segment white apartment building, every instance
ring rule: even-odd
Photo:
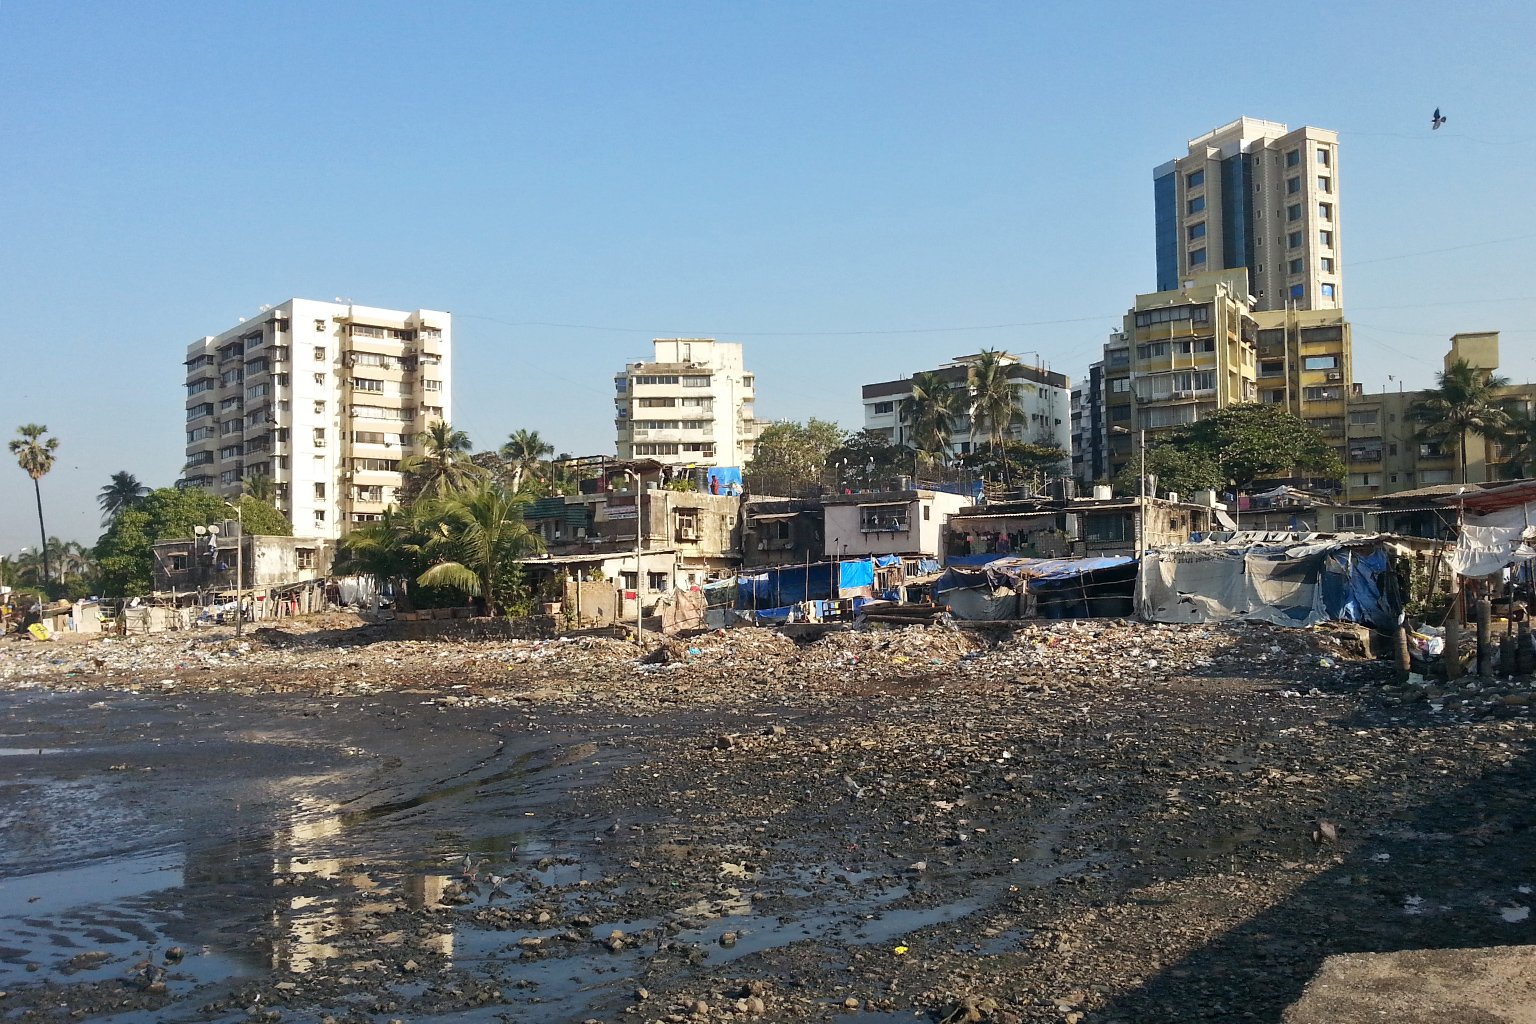
[[[416,450],[416,436],[434,421],[451,421],[451,314],[430,310],[402,311],[293,298],[217,335],[190,344],[185,362],[187,445],[183,482],[229,497],[239,496],[245,476],[266,475],[274,482],[277,507],[289,517],[296,535],[337,539],[355,524],[376,520],[395,498],[401,484],[400,459]]]
[[[1338,133],[1308,126],[1291,131],[1284,124],[1242,117],[1189,141],[1187,154],[1154,168],[1157,291],[1172,291],[1194,275],[1246,267],[1256,310],[1337,309],[1343,306],[1340,239]]]
[[[754,416],[755,376],[744,369],[742,344],[705,339],[655,339],[653,361],[632,363],[615,375],[617,451],[619,459],[653,459],[668,466],[741,467],[751,460],[759,428]]]
[[[1071,451],[1070,383],[1067,376],[1021,362],[1016,355],[1004,355],[1008,376],[1014,383],[1019,411],[1008,433],[1011,440],[1056,446],[1067,452]],[[896,444],[907,444],[909,428],[902,418],[903,403],[912,396],[912,376],[896,380],[863,386],[864,429],[882,435]],[[949,439],[951,450],[959,456],[985,446],[989,440],[988,433],[973,431],[967,403],[963,401],[959,405],[968,412],[952,421]],[[979,353],[956,358],[933,371],[957,389],[966,389],[971,364],[979,358]]]

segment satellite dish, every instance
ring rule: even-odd
[[[207,527],[207,533],[211,535],[216,536],[221,533],[221,528],[217,525],[211,525]]]
[[[204,536],[208,531],[207,527],[200,525],[194,526],[194,534],[197,536]]]

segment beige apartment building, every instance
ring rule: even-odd
[[[616,443],[619,460],[652,459],[670,467],[741,467],[750,461],[759,427],[754,415],[755,376],[744,368],[742,344],[705,339],[655,339],[653,360],[631,363],[615,376]]]
[[[1347,415],[1347,467],[1346,496],[1354,501],[1401,491],[1462,482],[1458,444],[1441,444],[1421,437],[1412,410],[1414,403],[1428,395],[1428,391],[1384,390],[1378,393],[1357,393],[1350,398]],[[1520,468],[1512,462],[1515,446],[1469,434],[1465,439],[1467,457],[1466,482],[1477,483],[1514,478]],[[1499,368],[1499,332],[1470,332],[1453,335],[1443,363],[1447,369],[1459,359],[1491,375]],[[1500,392],[1508,408],[1529,413],[1536,408],[1536,385],[1521,382]]]
[[[1258,310],[1246,289],[1246,271],[1239,269],[1192,276],[1180,289],[1139,295],[1121,330],[1104,347],[1103,386],[1110,455],[1110,476],[1120,471],[1134,452],[1140,431],[1147,431],[1150,444],[1157,433],[1235,404],[1261,402],[1279,404],[1320,430],[1344,457],[1346,442],[1345,419],[1352,369],[1350,327],[1341,310]]]
[[[287,515],[297,536],[336,539],[356,524],[377,520],[401,488],[400,459],[417,451],[417,436],[435,421],[451,422],[451,314],[421,309],[412,312],[294,298],[188,347],[185,363],[187,441],[183,482],[230,498],[240,494],[247,476],[266,476],[274,483],[276,506]]]
[[[1154,169],[1157,287],[1166,292],[1192,275],[1246,267],[1255,310],[1337,309],[1343,306],[1337,132],[1311,127],[1289,130],[1285,124],[1242,117],[1188,141],[1187,153]]]

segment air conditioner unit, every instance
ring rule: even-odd
[[[1329,372],[1326,379],[1330,381],[1342,381],[1342,373],[1338,372]]]
[[[677,531],[677,536],[679,540],[698,541],[698,530],[694,527],[679,527]]]

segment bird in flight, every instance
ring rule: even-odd
[[[1432,130],[1438,130],[1447,122],[1447,118],[1442,115],[1440,109],[1436,108],[1433,113],[1431,121]]]

